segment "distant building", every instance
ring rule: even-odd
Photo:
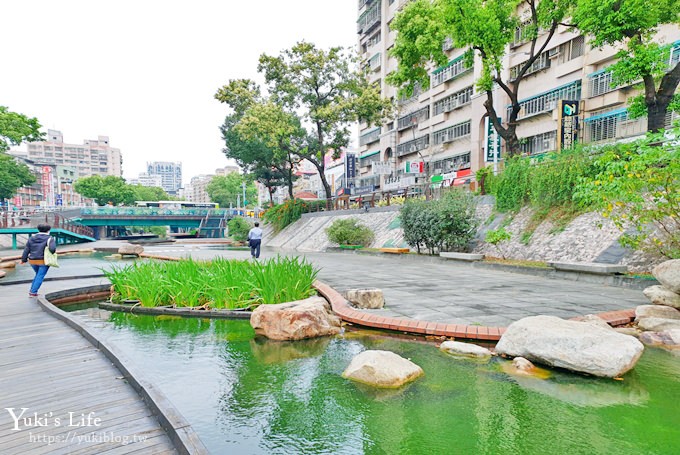
[[[64,143],[62,132],[55,130],[48,130],[47,141],[31,142],[27,144],[27,159],[39,165],[64,166],[75,168],[77,178],[95,175],[107,176],[109,175],[122,177],[122,159],[120,150],[109,146],[109,136],[98,136],[98,140],[85,140],[83,144],[72,144]]]
[[[169,195],[176,195],[178,191],[182,186],[182,162],[166,162],[156,161],[156,162],[147,162],[147,174],[150,176],[160,176],[161,180],[161,186]]]
[[[220,176],[225,176],[229,174],[234,172],[239,173],[241,169],[237,166],[233,165],[229,165],[222,168],[219,168],[215,170],[215,175]]]
[[[215,174],[203,174],[193,177],[185,190],[184,194],[187,200],[194,202],[202,202],[206,203],[211,201],[206,188],[215,176],[225,176],[232,173],[239,173],[240,169],[238,166],[226,166],[223,168],[219,168],[215,170]]]

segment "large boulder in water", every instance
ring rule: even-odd
[[[644,347],[636,338],[585,322],[569,321],[551,316],[535,316],[522,319],[510,325],[502,336],[496,347],[496,352],[514,357],[524,357],[532,361],[573,371],[604,377],[618,377],[633,368],[643,352]]]
[[[296,340],[336,334],[340,332],[341,324],[340,318],[332,312],[329,304],[325,299],[315,296],[303,300],[278,304],[267,304],[261,305],[255,309],[251,317],[250,322],[256,333],[275,340]]]
[[[636,317],[636,321],[644,318],[651,317],[655,318],[676,319],[680,319],[680,311],[676,309],[669,306],[657,305],[641,305],[636,308],[635,313]]]
[[[675,259],[673,260],[666,261],[656,266],[652,271],[653,276],[667,289],[677,294],[680,294],[680,259]]]
[[[342,375],[345,378],[376,387],[389,388],[396,388],[416,379],[424,374],[422,368],[410,361],[390,351],[374,350],[367,350],[354,357]]]

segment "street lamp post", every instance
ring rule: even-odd
[[[424,190],[426,201],[431,199],[429,182],[430,178],[430,169],[429,162],[426,162],[425,159],[421,153],[420,150],[416,150],[419,156],[422,161],[425,172],[425,185]],[[413,116],[411,120],[412,120],[412,128],[414,147],[416,147],[416,135],[415,131],[418,124],[417,117]]]

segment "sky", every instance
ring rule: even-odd
[[[256,69],[260,54],[276,55],[303,39],[323,48],[334,46],[354,47],[356,43],[357,2],[350,0],[261,0],[257,1],[211,0],[178,1],[172,0],[23,0],[0,2],[2,57],[0,76],[0,103],[11,111],[38,118],[45,132],[48,128],[62,131],[66,143],[82,144],[85,139],[109,136],[111,146],[120,149],[123,157],[123,177],[130,179],[145,171],[147,161],[182,161],[184,184],[196,175],[213,173],[215,169],[232,163],[222,153],[223,144],[219,130],[228,109],[212,97],[230,79],[249,78],[264,82]]]

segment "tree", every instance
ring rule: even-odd
[[[35,141],[39,141],[43,139],[43,134],[39,130],[41,126],[37,118],[29,118],[22,114],[15,113],[10,111],[4,106],[0,106],[0,153],[8,150],[10,145],[19,145],[24,141],[30,142]]]
[[[234,113],[227,116],[224,123],[220,128],[225,144],[224,152],[227,157],[236,160],[246,173],[251,173],[268,188],[271,203],[273,201],[272,194],[276,186],[287,184],[289,195],[293,199],[293,182],[295,178],[292,170],[299,160],[289,138],[280,134],[289,130],[273,124],[270,117],[260,119],[260,112],[269,101],[261,96],[259,86],[253,81],[246,79],[231,80],[217,91],[215,98],[231,107]],[[241,119],[248,118],[246,126],[241,126]]]
[[[164,201],[171,200],[169,195],[162,188],[158,187],[151,187],[143,186],[138,184],[136,185],[131,185],[134,197],[134,201]]]
[[[122,204],[127,205],[133,204],[135,200],[135,192],[132,186],[127,184],[123,178],[114,176],[104,176],[95,175],[88,177],[80,178],[75,182],[74,187],[75,191],[85,197],[94,199],[97,204],[102,206],[107,204],[118,205]]]
[[[306,142],[305,146],[297,148],[296,153],[311,162],[317,169],[328,201],[332,198],[331,188],[326,178],[324,158],[327,152],[332,151],[336,158],[349,143],[350,135],[350,124],[360,119],[370,124],[378,124],[390,112],[390,103],[381,97],[380,89],[371,85],[362,73],[351,69],[354,59],[346,55],[342,47],[333,47],[326,51],[319,49],[313,44],[302,41],[275,57],[262,54],[259,60],[258,71],[264,74],[273,102],[289,115],[287,119],[276,113],[279,126],[295,129],[295,119],[300,113],[300,126],[306,130],[304,136],[290,136]],[[269,105],[268,111],[273,114],[277,111]],[[279,130],[280,135],[286,134]]]
[[[592,44],[596,46],[610,45],[622,47],[617,54],[618,61],[610,67],[613,74],[613,84],[618,85],[643,81],[644,94],[633,99],[629,113],[633,118],[648,115],[647,131],[658,131],[665,127],[665,118],[670,106],[675,110],[680,110],[680,94],[674,94],[680,82],[680,62],[669,68],[669,59],[670,45],[663,45],[653,41],[656,32],[660,25],[680,23],[680,3],[676,0],[662,0],[651,2],[640,0],[578,0],[573,16],[574,22],[579,29],[593,36]]]
[[[217,176],[213,177],[206,189],[210,197],[211,201],[218,203],[221,207],[237,206],[238,199],[243,197],[242,183],[246,182],[246,199],[249,205],[254,206],[257,201],[257,191],[253,183],[246,180],[241,174],[235,173],[231,173],[225,176]],[[240,204],[244,206],[242,199]]]
[[[11,198],[15,193],[17,189],[35,183],[35,178],[27,166],[19,163],[12,157],[4,153],[9,149],[10,145],[19,145],[24,141],[37,141],[42,139],[43,135],[39,130],[41,126],[36,118],[29,118],[24,115],[9,111],[7,107],[0,106],[0,201]]]
[[[0,200],[8,199],[14,196],[17,189],[34,183],[36,179],[27,166],[19,163],[11,156],[5,153],[0,153]]]
[[[398,69],[386,78],[389,83],[402,88],[402,94],[411,95],[416,85],[426,88],[431,84],[428,69],[431,62],[441,67],[449,61],[442,46],[446,38],[451,39],[454,47],[466,49],[465,58],[466,66],[471,67],[474,63],[474,56],[480,56],[482,71],[477,83],[477,89],[486,93],[485,108],[488,116],[499,135],[505,140],[507,153],[512,156],[520,153],[520,144],[516,133],[517,121],[521,106],[518,99],[519,87],[533,64],[547,48],[558,27],[570,13],[574,0],[432,0],[417,0],[408,4],[392,21],[391,28],[398,33],[391,53],[399,62]],[[502,61],[508,47],[513,42],[518,26],[523,40],[528,42],[527,60],[521,64],[511,80],[502,78]],[[494,83],[511,99],[508,120],[505,126],[498,120],[499,116],[494,107]],[[519,20],[518,8],[527,12],[527,20]]]

